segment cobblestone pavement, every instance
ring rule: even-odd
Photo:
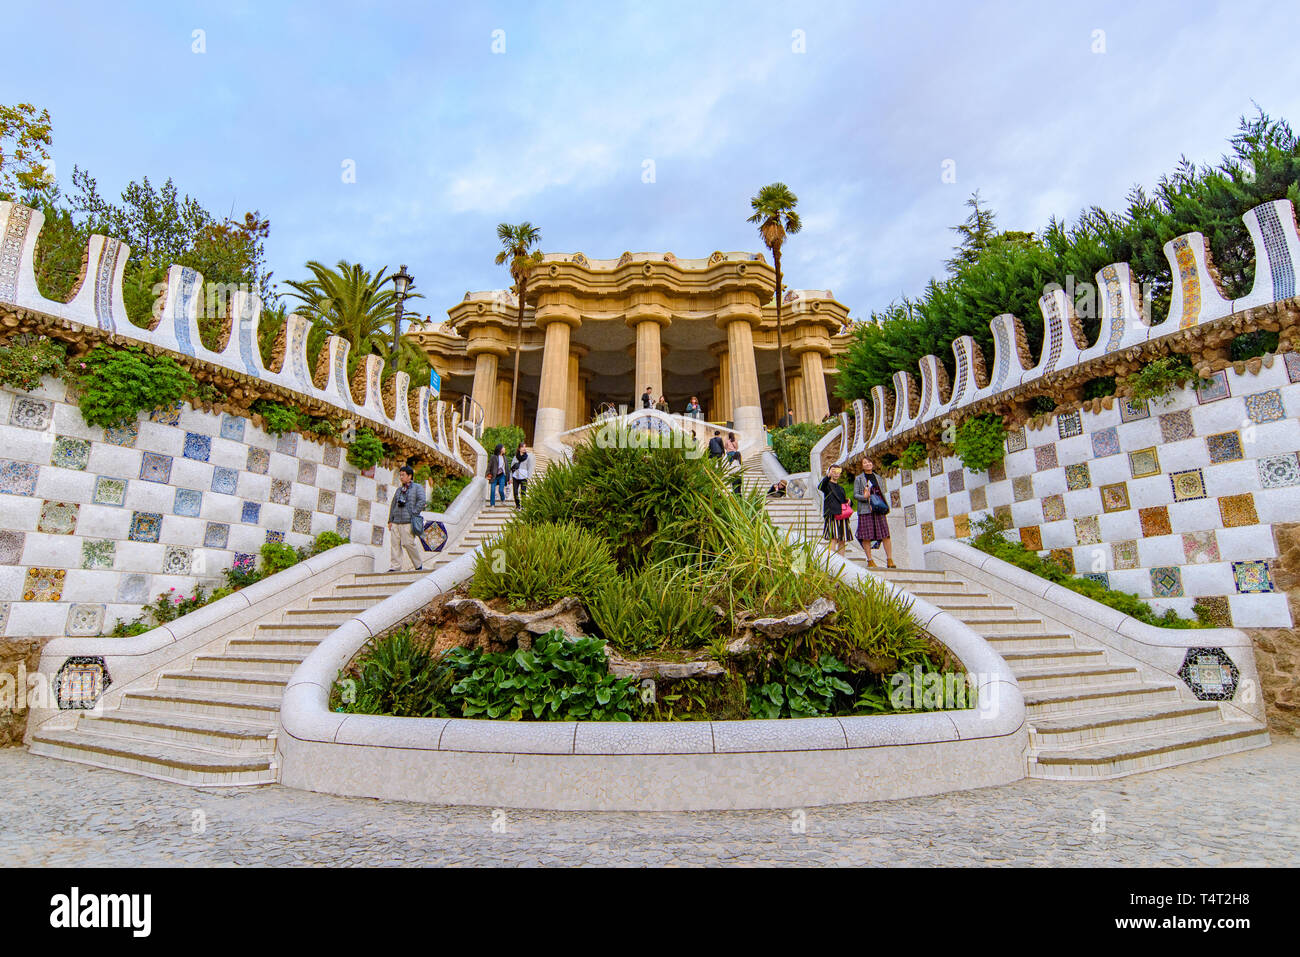
[[[924,798],[789,811],[661,813],[550,812],[446,807],[328,796],[274,786],[205,791],[27,754],[22,748],[0,750],[0,861],[9,866],[292,865],[692,865],[731,864],[870,865],[1294,866],[1300,863],[1300,739],[1275,737],[1271,747],[1161,771],[1087,785],[1025,780],[1012,785]]]

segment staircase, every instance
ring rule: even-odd
[[[447,563],[464,554],[497,537],[506,524],[515,517],[516,511],[513,502],[492,506],[484,504],[474,520],[457,541],[446,546],[443,550],[427,557],[423,567],[428,570]]]
[[[1007,598],[973,586],[949,572],[912,569],[877,569],[873,572],[958,618],[982,635],[1010,666],[1023,692],[1030,731],[1028,776],[1037,778],[1071,780],[1107,778],[1167,767],[1268,745],[1267,727],[1255,721],[1225,721],[1217,702],[1185,702],[1174,682],[1146,682],[1136,667],[1112,661],[1108,651],[1071,632],[1052,631],[1033,611],[1019,608]]]
[[[120,770],[188,785],[231,786],[274,783],[278,776],[274,760],[277,717],[284,689],[293,671],[319,643],[348,618],[385,599],[428,573],[424,572],[360,573],[340,580],[274,614],[270,618],[224,638],[201,650],[187,667],[166,668],[157,674],[155,687],[126,691],[115,710],[79,715],[75,727],[34,732],[30,742],[31,753]]]
[[[815,495],[810,499],[801,499],[768,497],[765,502],[768,513],[775,525],[784,530],[797,532],[814,540],[823,540],[823,518],[819,503]],[[850,560],[865,562],[867,556],[856,539],[850,537],[843,555]],[[856,516],[850,520],[851,534],[856,531]],[[883,552],[876,550],[877,562],[883,562]]]

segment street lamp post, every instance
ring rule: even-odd
[[[404,301],[407,297],[407,291],[414,278],[407,271],[407,265],[401,264],[399,272],[392,276],[395,289],[395,310],[392,360],[394,371],[397,367],[400,336],[400,324],[404,307]]]

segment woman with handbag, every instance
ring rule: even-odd
[[[886,517],[890,509],[885,494],[883,481],[874,471],[872,459],[864,457],[861,462],[862,470],[854,481],[854,499],[857,504],[858,518],[856,536],[867,557],[868,568],[877,567],[872,557],[873,544],[883,544],[888,568],[896,568],[892,556],[892,546]]]
[[[818,487],[823,496],[824,538],[830,541],[832,552],[843,555],[850,533],[850,520],[853,510],[843,487],[838,483],[842,469],[837,465],[831,465]]]

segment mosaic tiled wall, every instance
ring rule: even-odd
[[[255,555],[265,542],[278,541],[297,547],[324,531],[334,531],[357,543],[383,548],[392,475],[382,467],[362,473],[347,463],[340,447],[323,445],[294,434],[270,436],[245,419],[196,411],[187,406],[141,418],[133,428],[108,430],[86,425],[75,405],[67,403],[64,383],[47,377],[41,389],[28,393],[0,392],[0,636],[96,635],[110,630],[115,620],[136,618],[142,605],[171,588],[188,595],[199,582],[211,589],[222,583],[221,572],[242,555]]]
[[[1010,433],[1005,461],[984,474],[964,470],[960,459],[934,457],[926,467],[891,479],[895,505],[902,506],[911,555],[936,538],[964,538],[970,534],[971,522],[992,511],[1007,516],[1023,544],[1045,556],[1051,553],[1080,574],[1149,599],[1157,610],[1172,608],[1189,618],[1197,598],[1210,605],[1219,624],[1241,627],[1291,627],[1287,596],[1275,590],[1273,564],[1277,554],[1271,523],[1296,522],[1300,509],[1300,354],[1291,353],[1252,374],[1221,370],[1206,389],[1181,389],[1166,399],[1140,405],[1117,399],[1110,410],[1059,413],[1046,428]]]

